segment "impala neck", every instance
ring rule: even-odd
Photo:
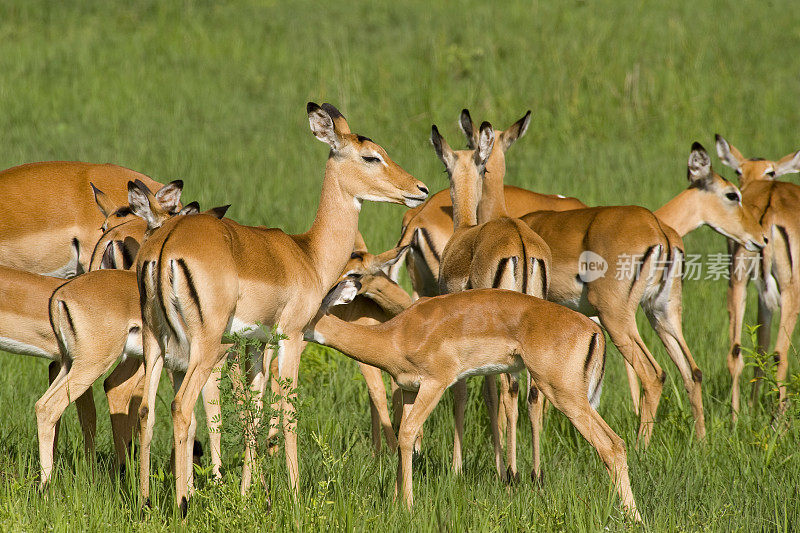
[[[313,332],[313,341],[336,349],[350,357],[360,362],[383,369],[390,373],[397,368],[396,362],[400,356],[390,330],[379,325],[371,326],[350,323],[331,315],[325,315],[317,318],[316,324],[310,324],[307,330]]]
[[[465,228],[477,225],[477,209],[480,198],[480,187],[479,183],[473,181],[471,177],[464,179],[455,179],[451,177],[451,184],[450,188],[451,200],[453,207],[453,215],[454,229]]]
[[[702,225],[705,221],[702,215],[702,208],[698,194],[699,190],[690,188],[683,191],[656,211],[653,212],[658,218],[672,228],[682,237]]]
[[[325,291],[336,283],[350,256],[357,231],[361,201],[342,189],[341,180],[347,178],[341,174],[334,156],[328,158],[319,204],[315,219],[310,229],[305,235],[308,240],[309,252]]]
[[[485,175],[482,181],[482,194],[477,209],[477,223],[481,224],[497,218],[508,217],[508,213],[505,198],[504,188],[505,162],[504,154],[499,146],[495,146],[487,162]]]

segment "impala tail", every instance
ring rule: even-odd
[[[592,407],[596,410],[598,409],[602,391],[605,367],[605,338],[601,332],[596,332],[592,335],[585,365],[585,372],[587,377],[588,385],[587,397]]]

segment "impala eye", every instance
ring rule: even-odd
[[[740,199],[739,194],[735,192],[726,193],[725,197],[731,201],[739,203]]]
[[[367,156],[362,156],[363,161],[364,161],[368,163],[380,163],[381,159],[377,157]]]

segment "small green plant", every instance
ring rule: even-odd
[[[757,335],[760,325],[745,325],[746,330],[746,336],[749,340],[749,346],[742,345],[741,349],[744,355],[746,367],[753,367],[757,376],[750,380],[752,384],[760,379],[767,395],[773,405],[778,405],[780,386],[786,386],[786,395],[785,404],[779,408],[783,416],[796,417],[800,414],[800,374],[790,374],[785,382],[779,382],[776,377],[777,357],[776,352],[768,352],[758,345]]]
[[[295,423],[295,409],[285,410],[281,407],[283,396],[266,387],[263,396],[259,390],[250,387],[250,374],[267,348],[276,352],[280,342],[288,337],[277,332],[276,326],[269,330],[260,324],[255,327],[263,332],[264,336],[247,336],[240,333],[229,334],[223,337],[223,342],[231,344],[225,362],[220,370],[219,380],[221,412],[213,421],[216,431],[222,431],[223,448],[232,449],[243,458],[246,445],[250,445],[253,476],[261,481],[262,486],[266,489],[263,460],[274,443],[269,433],[281,434],[277,431],[286,422]],[[277,378],[280,391],[292,390],[292,380]],[[295,407],[296,396],[292,393],[287,400]],[[265,371],[269,368],[271,360],[262,360]]]

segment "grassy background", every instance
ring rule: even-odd
[[[747,155],[776,158],[799,148],[800,32],[789,1],[616,2],[611,0],[507,3],[372,3],[153,1],[59,3],[5,0],[0,5],[0,167],[51,159],[115,162],[164,181],[182,177],[186,196],[206,206],[233,203],[229,215],[242,222],[304,231],[313,219],[327,149],[308,133],[305,101],[331,101],[345,113],[353,129],[380,142],[401,165],[436,191],[447,182],[426,138],[435,122],[452,145],[462,144],[455,122],[461,107],[469,107],[474,118],[505,127],[532,108],[534,118],[527,136],[509,153],[507,182],[540,191],[578,196],[589,204],[639,204],[655,209],[684,187],[685,164],[691,142],[698,139],[713,151],[713,133],[720,132]],[[300,366],[303,395],[300,427],[302,502],[295,506],[288,500],[282,455],[272,461],[273,510],[269,514],[261,494],[239,498],[236,450],[228,451],[226,484],[200,489],[185,523],[175,519],[168,470],[169,396],[162,393],[154,452],[155,509],[139,513],[132,479],[120,483],[109,476],[112,448],[98,388],[100,466],[94,477],[84,461],[74,409],[68,410],[55,484],[46,498],[35,492],[38,469],[33,404],[46,387],[43,362],[2,355],[0,412],[7,413],[0,427],[0,526],[3,530],[277,528],[502,530],[524,528],[587,530],[626,528],[599,458],[559,414],[549,415],[543,442],[547,489],[539,491],[527,480],[510,490],[494,479],[485,413],[479,401],[470,402],[465,477],[458,479],[449,474],[451,427],[448,398],[427,423],[425,449],[415,472],[417,506],[410,516],[392,502],[395,456],[370,456],[366,392],[352,362],[315,347]],[[704,398],[710,435],[702,447],[691,440],[688,404],[677,374],[651,330],[642,322],[642,333],[669,375],[652,446],[645,454],[632,447],[636,426],[618,352],[609,349],[609,372],[600,412],[629,444],[632,484],[648,530],[790,530],[800,522],[798,423],[776,440],[762,411],[746,412],[736,429],[729,428],[725,281],[687,281],[684,290],[684,332],[705,375]],[[402,207],[366,204],[360,226],[373,250],[384,250],[397,242]],[[723,238],[704,228],[686,238],[688,253],[725,251]],[[521,471],[529,472],[529,432],[523,427],[520,440]],[[754,322],[752,292],[746,322]],[[715,160],[716,171],[733,176]]]

